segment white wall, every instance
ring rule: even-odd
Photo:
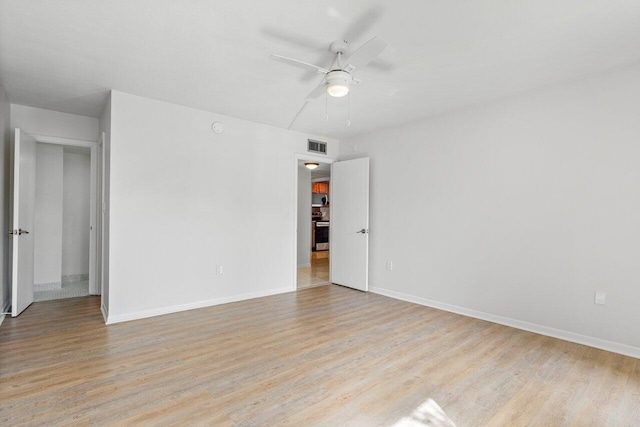
[[[62,198],[63,202],[62,229],[62,276],[89,275],[89,244],[90,232],[89,225],[90,221],[89,212],[90,190],[90,158],[88,154],[73,153],[64,151],[63,186]]]
[[[42,284],[61,283],[62,269],[63,223],[63,147],[55,145],[36,143],[36,183],[34,229],[34,284]]]
[[[20,128],[28,133],[42,135],[96,141],[98,136],[99,120],[96,118],[64,113],[43,109],[14,104],[11,104],[11,126],[14,128]]]
[[[109,243],[109,321],[113,322],[291,290],[295,289],[294,240],[296,152],[306,152],[307,135],[114,91],[111,96]],[[218,120],[226,127],[222,135],[211,132],[211,124]],[[337,156],[337,141],[329,141],[329,156]],[[223,275],[216,275],[216,265],[223,265]]]
[[[0,86],[0,190],[4,193],[0,199],[0,224],[4,230],[10,230],[9,199],[9,184],[11,133],[11,106],[2,86]],[[10,294],[9,271],[10,266],[7,260],[9,252],[9,235],[1,232],[0,247],[0,308],[2,312],[6,312],[10,303]],[[0,323],[5,316],[0,315]]]
[[[302,164],[298,166],[298,192],[297,197],[298,201],[297,216],[297,264],[298,268],[310,266],[311,246],[311,229],[312,225],[311,216],[311,205],[312,201],[311,192],[311,171]]]
[[[509,99],[482,105],[341,142],[342,158],[367,155],[371,157],[371,232],[370,280],[374,290],[459,311],[502,317],[502,321],[516,321],[554,329],[574,339],[584,337],[598,344],[640,355],[640,269],[640,73],[639,65],[592,78],[534,91]],[[595,290],[607,291],[607,306],[594,305]],[[394,271],[385,270],[385,260],[393,261]]]

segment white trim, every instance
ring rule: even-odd
[[[95,271],[96,282],[95,293],[99,295],[103,295],[102,272],[102,242],[103,238],[102,217],[102,204],[103,198],[102,175],[103,164],[102,163],[102,148],[104,144],[105,133],[101,131],[95,150],[95,167],[96,173],[95,177],[96,181],[96,197],[94,201],[95,217],[95,243],[96,247],[94,264],[95,262]]]
[[[2,308],[1,312],[6,314],[1,314],[0,317],[0,326],[4,320],[6,316],[6,315],[10,314],[10,307],[11,309],[10,302],[3,307]],[[2,302],[3,301],[0,301],[0,305]]]
[[[20,165],[19,159],[20,145],[20,140],[21,128],[15,128],[13,133],[14,139],[11,145],[12,153],[10,160],[11,168],[10,199],[11,225],[11,230],[19,229],[17,224],[18,218],[19,194],[16,190],[16,180],[19,179]],[[20,313],[17,313],[17,294],[16,289],[18,276],[18,259],[17,234],[12,234],[10,246],[11,266],[11,316],[15,317]]]
[[[312,161],[322,163],[326,163],[331,164],[338,160],[336,158],[318,155],[316,155],[309,153],[295,153],[296,165],[296,170],[298,165],[297,163],[299,160]]]
[[[94,140],[88,140],[69,138],[58,137],[38,134],[30,134],[37,142],[54,144],[70,146],[90,148],[98,143]]]
[[[90,232],[89,236],[90,240],[89,269],[89,293],[92,295],[99,295],[100,291],[98,285],[96,273],[97,251],[97,214],[96,210],[97,188],[97,143],[91,145],[90,158],[90,199],[89,206]]]
[[[123,314],[107,316],[106,324],[112,324],[162,315],[167,314],[201,308],[252,299],[289,292],[293,291],[288,287],[283,287],[262,291],[249,293],[209,300],[200,301],[184,304],[154,309],[136,312]],[[106,310],[102,310],[104,315]]]
[[[311,267],[311,263],[306,263],[304,264],[300,264],[299,263],[298,268],[306,268]]]
[[[3,319],[4,321],[4,317],[11,314],[11,299],[8,299],[6,304],[2,308],[0,312],[5,314],[0,315],[3,316],[2,320],[0,320],[0,325],[2,322]],[[0,303],[1,305],[1,300]]]
[[[632,357],[640,359],[640,348],[632,346],[583,335],[567,331],[492,314],[432,300],[411,295],[374,286],[369,287],[370,292],[400,300],[434,308],[495,323],[547,336],[596,348]]]
[[[106,211],[107,202],[106,197],[107,191],[106,191],[108,183],[106,179],[108,173],[107,169],[106,148],[106,132],[102,131],[100,135],[100,139],[99,143],[100,149],[100,158],[101,162],[100,169],[100,197],[98,203],[98,210],[100,229],[100,246],[99,250],[100,254],[98,269],[100,273],[100,291],[101,295],[105,295],[105,285],[108,289],[108,280],[105,280],[109,271],[105,271],[105,267],[108,263],[108,249],[107,245],[109,241],[108,228],[104,224],[108,224],[107,209]],[[107,300],[106,304],[107,308],[109,304]]]
[[[321,163],[326,163],[331,164],[337,161],[338,159],[301,153],[295,153],[294,158],[294,177],[293,206],[291,210],[293,218],[293,268],[292,276],[293,282],[293,286],[291,290],[293,291],[297,290],[297,271],[298,267],[297,250],[298,242],[297,235],[298,221],[297,223],[298,195],[298,164],[300,160],[311,161],[315,161]]]
[[[103,303],[102,305],[101,303],[101,310],[105,324],[107,323],[108,319],[108,310]]]

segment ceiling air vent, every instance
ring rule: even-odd
[[[308,139],[308,151],[311,152],[323,154],[327,155],[327,143]]]

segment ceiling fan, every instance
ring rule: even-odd
[[[308,94],[302,107],[289,126],[289,130],[295,121],[309,101],[317,98],[325,93],[334,97],[341,97],[345,96],[349,93],[351,86],[359,84],[362,80],[352,77],[355,71],[364,67],[377,57],[389,46],[389,43],[378,37],[373,37],[356,50],[347,58],[343,60],[343,56],[347,50],[348,42],[343,40],[334,41],[330,46],[330,51],[336,55],[329,69],[302,61],[274,54],[270,56],[271,59],[316,72],[323,75],[322,81],[312,92]]]
[[[288,127],[290,129],[309,102],[325,94],[335,97],[344,97],[350,92],[351,86],[359,84],[361,80],[354,77],[354,72],[367,66],[379,56],[389,45],[386,41],[378,37],[373,37],[353,52],[349,52],[349,40],[357,39],[371,27],[381,16],[381,8],[373,7],[355,20],[345,32],[342,37],[329,45],[329,49],[323,50],[332,56],[332,61],[330,66],[326,68],[303,61],[275,54],[270,55],[271,59],[304,69],[313,71],[322,75],[322,79],[317,87],[307,95],[304,103]],[[299,37],[294,37],[277,30],[265,29],[265,34],[306,47],[312,47],[316,44]],[[379,64],[373,63],[372,66],[377,65],[384,70],[383,63]]]

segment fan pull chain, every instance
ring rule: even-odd
[[[351,123],[350,116],[350,99],[351,93],[349,92],[347,96],[348,100],[348,108],[346,126],[349,127],[350,127]]]
[[[325,93],[325,121],[327,121],[329,120],[328,107],[328,96],[326,92]]]

